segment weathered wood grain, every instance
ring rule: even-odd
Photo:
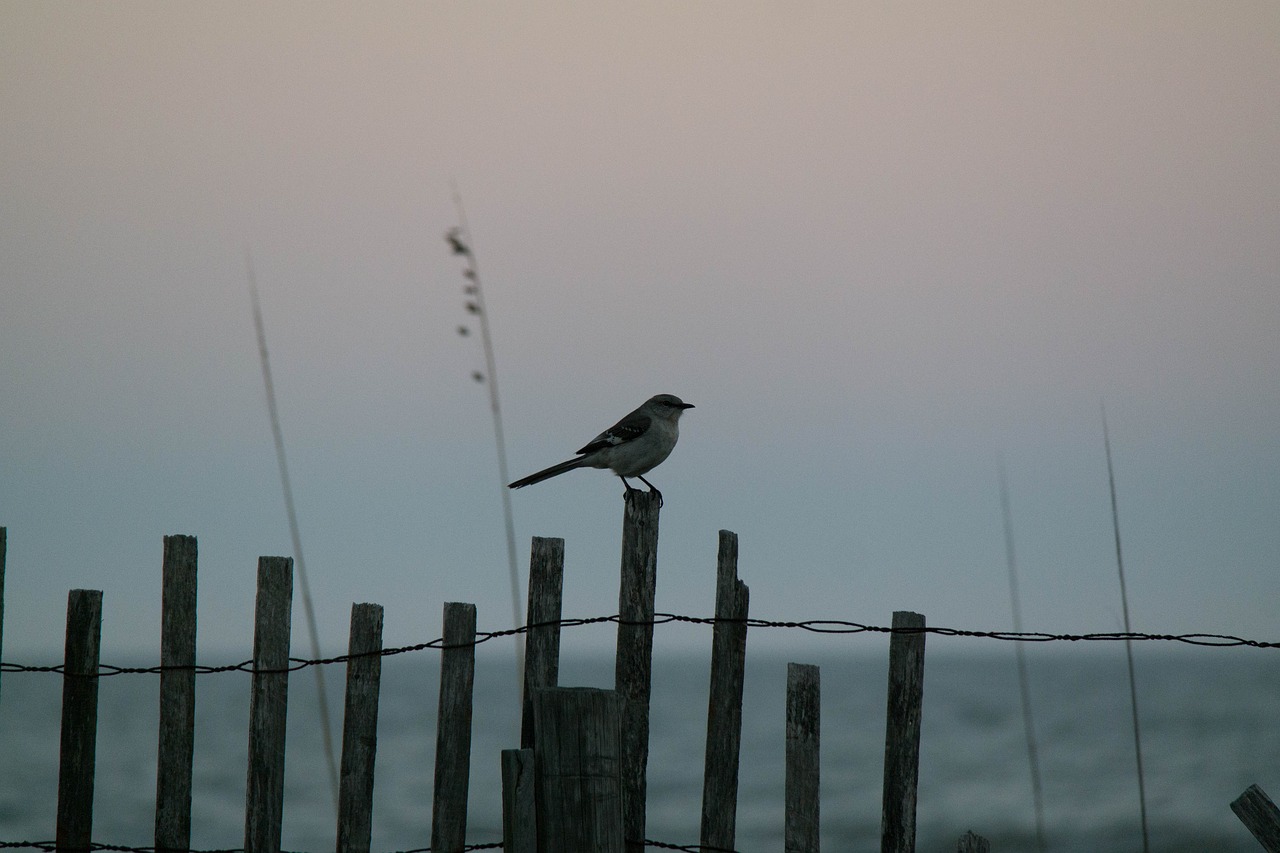
[[[744,685],[749,589],[737,576],[738,540],[736,534],[722,529],[719,534],[715,615],[713,633],[700,838],[704,847],[733,849],[735,845],[737,800],[742,720],[742,702]]]
[[[882,853],[912,853],[915,848],[917,791],[923,693],[925,639],[923,615],[899,610],[893,614],[890,645],[882,818]]]
[[[261,557],[258,564],[252,682],[251,687],[249,744],[246,795],[245,853],[280,853],[283,811],[285,747],[293,574],[293,559],[286,557]]]
[[[336,850],[340,853],[368,853],[371,844],[374,777],[377,746],[377,730],[382,656],[383,608],[376,603],[352,604],[350,627],[339,789]]]
[[[622,743],[622,702],[616,692],[594,688],[542,688],[534,693],[535,756],[538,850],[559,853],[621,853],[623,846]]]
[[[642,853],[645,833],[645,814],[653,637],[658,531],[661,501],[655,493],[636,490],[625,493],[624,508],[615,681],[615,687],[621,702],[622,726],[622,787],[624,831],[628,853]]]
[[[188,850],[190,846],[195,713],[197,610],[197,543],[194,536],[164,536],[162,574],[161,665],[159,693],[159,720],[155,825],[155,845],[159,853]]]
[[[91,843],[93,806],[102,604],[102,592],[95,590],[71,590],[68,596],[64,664],[56,838],[57,851],[88,851]]]
[[[817,666],[789,662],[787,672],[786,739],[784,795],[785,806],[784,829],[784,848],[787,853],[818,853],[820,846],[819,820],[820,816],[819,790],[820,786],[820,671]]]
[[[469,603],[446,602],[444,606],[444,624],[437,731],[431,845],[432,853],[461,853],[465,845],[472,728],[476,625],[476,606]]]
[[[523,687],[521,747],[532,748],[533,728],[531,695],[537,688],[557,686],[558,673],[565,545],[563,538],[532,537],[528,595],[525,667]]]

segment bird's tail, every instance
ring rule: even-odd
[[[537,483],[582,466],[586,463],[586,456],[581,456],[539,471],[509,484],[509,488],[516,489]]]

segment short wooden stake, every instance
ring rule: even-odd
[[[102,592],[95,590],[71,590],[68,597],[64,663],[61,734],[56,836],[57,851],[89,851],[91,843],[96,741]]]
[[[434,853],[461,853],[465,845],[472,727],[476,624],[476,605],[468,603],[447,602],[444,606],[444,625],[436,747],[431,848]]]
[[[701,846],[733,850],[736,836],[736,813],[741,734],[749,589],[737,576],[738,539],[735,533],[721,529],[718,549],[715,623],[713,637],[701,824]]]
[[[535,759],[538,849],[544,853],[620,853],[623,849],[623,800],[620,770],[622,763],[621,701],[616,692],[592,688],[543,688],[534,693]]]
[[[647,761],[648,757],[654,610],[656,590],[656,564],[660,503],[658,495],[633,489],[625,494],[615,680],[615,687],[621,701],[623,823],[628,853],[642,853],[644,847]]]
[[[925,618],[919,614],[899,610],[893,614],[890,645],[882,820],[882,853],[911,853],[915,849],[917,793],[923,690],[925,640]]]
[[[537,853],[534,749],[530,748],[502,750],[501,755],[501,773],[503,816],[503,850],[507,853]],[[532,695],[529,699],[530,717],[532,726]]]
[[[285,747],[293,574],[293,559],[286,557],[261,557],[258,562],[252,685],[251,689],[249,745],[246,803],[245,853],[280,853],[283,807]]]
[[[819,751],[820,723],[820,669],[816,666],[789,662],[787,673],[784,847],[786,853],[818,853],[820,846],[820,804],[819,800],[820,780]]]
[[[189,850],[190,846],[195,709],[196,661],[197,541],[193,536],[164,536],[162,572],[161,672],[159,690],[159,727],[155,824],[155,846],[158,852]]]
[[[339,853],[366,853],[370,850],[380,682],[383,620],[383,608],[376,604],[352,604],[349,641],[338,808],[337,841],[336,848]]]
[[[558,672],[565,544],[562,538],[534,537],[532,541],[527,609],[526,658],[523,688],[521,747],[531,748],[533,744],[532,694],[537,688],[557,686]]]
[[[990,845],[987,839],[970,831],[959,839],[957,853],[990,853]]]
[[[1230,804],[1232,810],[1268,853],[1280,853],[1280,810],[1258,785],[1252,784],[1237,799]]]

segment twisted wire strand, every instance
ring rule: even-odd
[[[1280,649],[1280,643],[1215,633],[1193,633],[1181,634],[1114,631],[1086,633],[1053,633],[1045,632],[966,629],[938,626],[899,628],[840,620],[820,619],[794,621],[756,618],[724,619],[657,612],[653,619],[640,622],[622,619],[619,615],[566,618],[507,629],[477,632],[474,642],[463,645],[478,646],[492,640],[550,627],[573,628],[605,623],[630,625],[650,624],[655,626],[674,623],[711,626],[719,622],[745,623],[749,628],[803,630],[811,633],[838,635],[904,633],[1031,643],[1064,642],[1119,642],[1132,641],[1166,642],[1205,647],[1243,647],[1261,649]],[[122,666],[100,663],[97,677],[136,674],[157,674],[167,671],[191,671],[203,675],[231,672],[266,673],[294,672],[311,667],[346,663],[357,658],[374,656],[389,657],[435,649],[453,648],[460,644],[446,644],[442,637],[425,642],[361,653],[311,659],[290,658],[288,667],[255,670],[252,659],[232,664],[181,666]],[[64,673],[64,664],[34,665],[0,662],[0,673]]]

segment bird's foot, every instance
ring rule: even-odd
[[[641,481],[645,483],[648,487],[648,493],[631,486],[625,479],[623,480],[626,490],[624,494],[624,500],[629,501],[633,499],[633,496],[641,494],[655,495],[659,508],[663,506],[663,498],[661,492],[641,477]]]
[[[655,495],[660,508],[663,504],[663,498],[661,493],[655,486],[642,476],[638,477],[648,488],[650,494]]]

